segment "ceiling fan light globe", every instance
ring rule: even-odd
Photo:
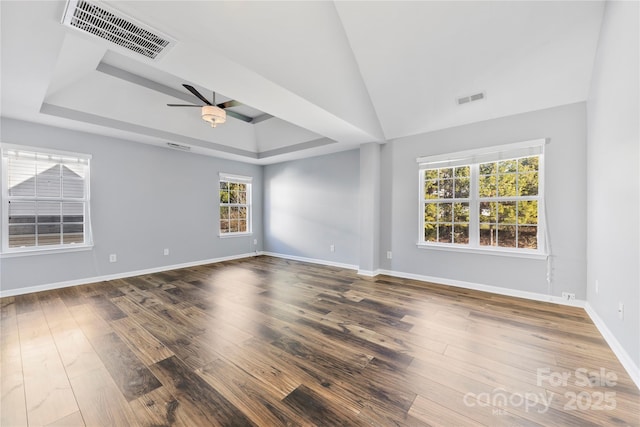
[[[202,119],[210,124],[214,129],[218,124],[226,123],[226,112],[222,109],[214,105],[206,105],[202,107],[201,114]]]

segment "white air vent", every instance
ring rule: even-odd
[[[475,94],[458,98],[457,99],[457,105],[461,105],[480,100],[485,99],[485,95],[484,91],[479,93]]]
[[[175,41],[158,31],[118,12],[107,8],[103,5],[81,0],[69,0],[62,21],[63,25],[88,33],[151,59],[157,59],[159,55]]]
[[[191,149],[191,147],[186,145],[177,144],[175,143],[167,142],[167,146],[168,146],[171,148],[184,151],[190,151]]]

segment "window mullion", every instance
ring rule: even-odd
[[[472,164],[470,167],[471,180],[470,181],[470,192],[469,207],[470,211],[469,238],[470,247],[479,247],[479,202],[478,198],[479,190],[479,164]]]

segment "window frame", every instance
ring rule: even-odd
[[[252,218],[253,214],[253,205],[252,201],[253,191],[253,177],[238,175],[220,172],[218,182],[218,236],[221,238],[229,238],[245,236],[249,236],[253,234],[252,228],[253,224]],[[246,220],[247,226],[247,231],[229,232],[223,232],[221,226],[220,207],[227,206],[231,207],[235,206],[240,207],[245,207],[247,211],[247,216]],[[246,204],[238,203],[233,204],[220,202],[220,187],[222,182],[241,184],[245,184],[247,187]]]
[[[446,251],[462,252],[541,259],[547,258],[547,227],[546,220],[544,172],[544,147],[548,140],[544,139],[535,140],[478,149],[417,158],[419,168],[418,179],[418,221],[419,225],[417,247],[423,249],[432,249]],[[425,207],[427,203],[440,199],[425,199],[425,170],[436,169],[461,166],[470,166],[470,191],[468,200],[469,204],[469,244],[425,241]],[[480,203],[488,201],[493,202],[518,202],[528,200],[538,200],[537,249],[490,246],[480,245]],[[538,196],[516,196],[494,197],[488,199],[479,195],[480,164],[521,158],[538,156]],[[448,202],[454,202],[459,199],[441,199]]]
[[[0,257],[4,258],[52,253],[58,253],[91,250],[93,246],[93,240],[90,209],[91,201],[90,188],[91,162],[92,156],[88,154],[15,144],[0,143],[0,160],[2,164],[2,173],[0,177],[2,212],[1,224],[2,230],[2,238],[0,244]],[[32,201],[36,203],[45,201],[84,203],[83,215],[83,243],[61,243],[54,245],[40,245],[9,248],[9,203],[13,200],[19,200]],[[12,151],[24,152],[33,155],[74,158],[87,162],[84,169],[85,174],[83,182],[84,197],[80,198],[65,197],[60,193],[60,197],[24,196],[9,196],[9,173],[8,169],[9,153]],[[61,217],[61,236],[64,232],[62,228],[64,224]]]

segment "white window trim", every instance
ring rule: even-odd
[[[419,249],[460,252],[539,259],[547,259],[549,255],[548,246],[548,232],[546,217],[544,171],[544,146],[550,142],[547,138],[539,139],[477,149],[430,156],[423,156],[416,159],[419,168],[418,181],[418,239],[416,244]],[[481,163],[524,157],[534,155],[539,155],[538,181],[539,185],[538,202],[538,225],[537,234],[538,250],[485,246],[479,246],[479,215],[470,213],[478,211],[480,200],[478,193],[478,170]],[[451,243],[429,242],[424,241],[424,171],[428,169],[452,167],[471,164],[471,173],[469,206],[470,214],[469,231],[469,245]]]
[[[247,225],[248,231],[244,232],[234,232],[222,233],[220,230],[220,218],[219,214],[220,210],[219,208],[221,205],[219,200],[218,203],[218,237],[222,239],[249,236],[253,235],[253,205],[252,201],[253,193],[253,177],[231,174],[219,172],[218,191],[220,190],[220,181],[226,181],[249,184],[249,190],[247,196],[247,204],[248,212]]]
[[[2,239],[0,243],[0,258],[8,258],[58,253],[73,252],[89,250],[93,249],[93,237],[91,225],[90,206],[90,172],[91,168],[90,165],[92,156],[88,154],[65,151],[39,147],[20,145],[5,143],[0,143],[0,160],[2,163],[2,173],[0,177],[0,181],[2,205],[2,217],[1,221],[2,233]],[[84,181],[86,197],[84,199],[86,203],[85,208],[84,217],[85,243],[77,244],[73,243],[64,245],[58,245],[31,247],[9,248],[8,239],[8,210],[9,200],[7,184],[8,182],[8,171],[7,158],[4,151],[20,151],[41,153],[64,157],[79,158],[87,161],[87,165],[86,176]]]

